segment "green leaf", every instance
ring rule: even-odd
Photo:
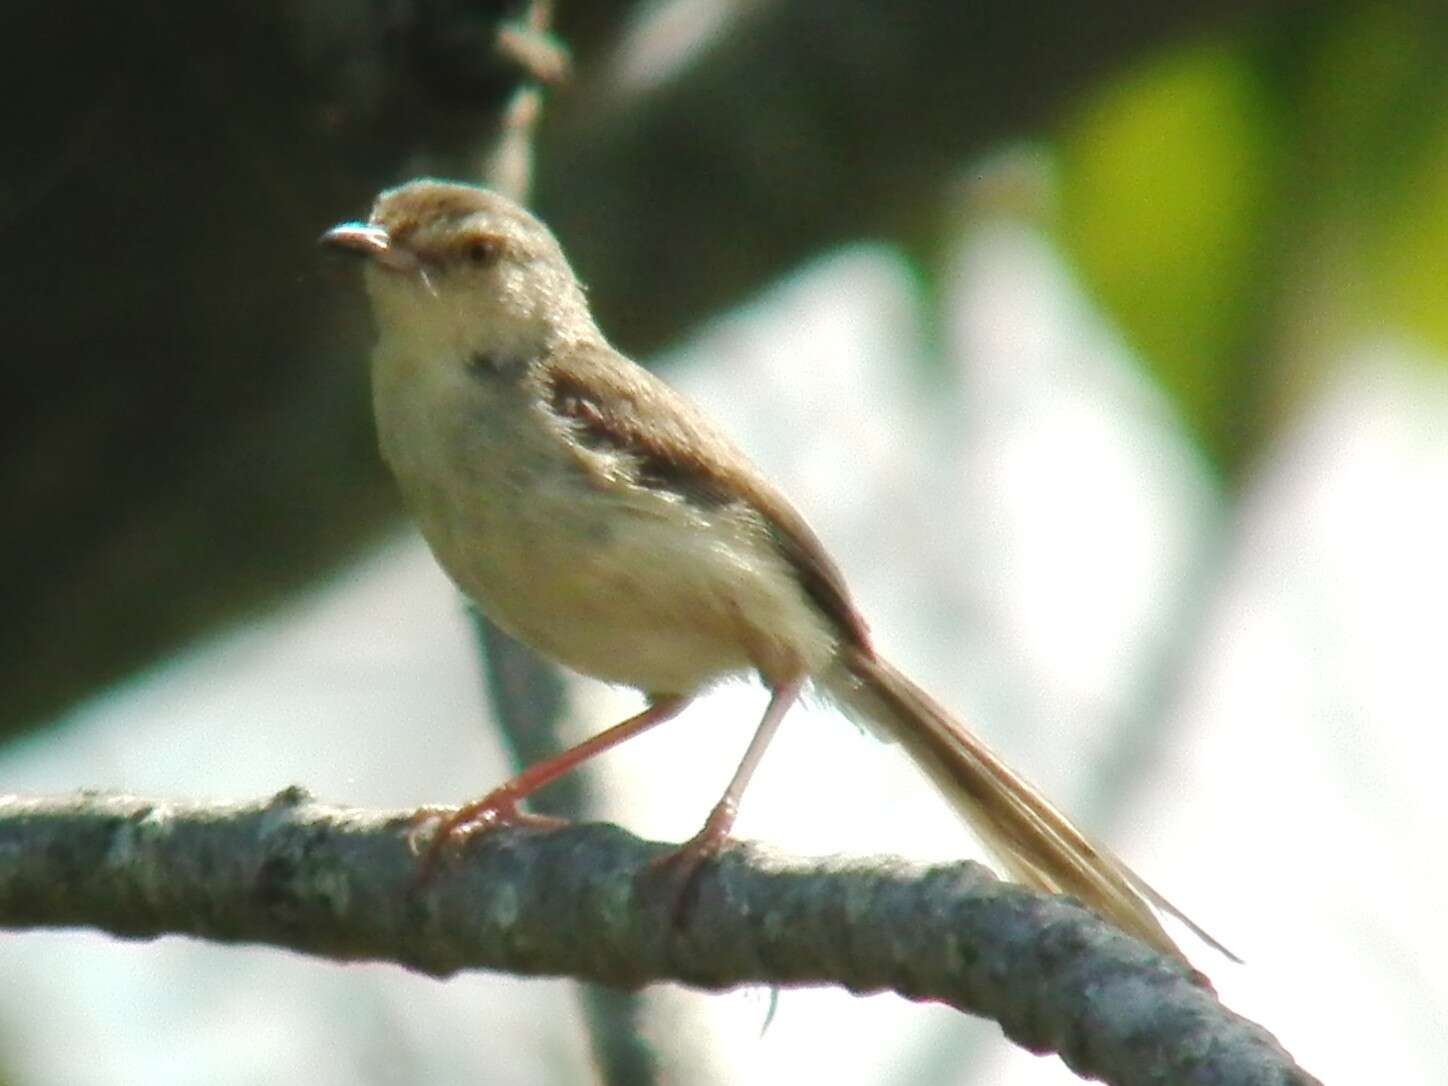
[[[1240,393],[1242,347],[1254,332],[1258,311],[1258,267],[1264,212],[1273,178],[1275,121],[1259,76],[1241,53],[1221,43],[1177,50],[1103,88],[1066,129],[1062,141],[1061,240],[1091,290],[1123,330],[1133,348],[1178,409],[1186,426],[1222,473],[1229,475],[1240,457],[1233,400]]]

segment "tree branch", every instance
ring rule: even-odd
[[[987,148],[1050,131],[1104,75],[1171,41],[1289,6],[1278,0],[1200,0],[1144,5],[1131,0],[1067,0],[1047,8],[999,1],[925,0],[894,11],[871,0],[793,0],[745,6],[722,37],[663,85],[620,94],[583,70],[576,85],[558,96],[548,125],[539,132],[537,207],[564,244],[611,339],[633,356],[658,350],[697,320],[735,303],[820,250],[860,236],[918,240],[940,233],[940,188]]]
[[[971,862],[924,868],[892,860],[791,863],[736,846],[701,872],[676,923],[667,874],[654,864],[670,847],[640,840],[610,825],[582,825],[555,831],[501,830],[469,840],[425,886],[416,886],[417,859],[409,845],[412,812],[377,812],[324,806],[292,788],[261,804],[171,802],[124,796],[0,797],[0,927],[13,928],[87,926],[134,939],[181,933],[221,942],[263,943],[339,960],[380,960],[441,977],[469,967],[532,975],[566,975],[625,988],[665,979],[712,990],[744,984],[838,984],[858,993],[890,989],[912,999],[937,1001],[998,1021],[1007,1035],[1032,1052],[1056,1051],[1075,1071],[1113,1083],[1305,1084],[1314,1082],[1264,1030],[1224,1009],[1181,964],[1157,955],[1070,902],[997,881]]]

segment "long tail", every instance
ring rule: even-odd
[[[1235,961],[1235,957],[1178,910],[1110,852],[1090,841],[1071,821],[1032,786],[1014,772],[975,735],[899,671],[881,659],[848,650],[841,667],[824,680],[825,691],[855,718],[901,744],[956,808],[1015,880],[1044,891],[1072,895],[1098,914],[1157,949],[1185,961],[1185,956],[1159,922],[1156,909],[1176,917],[1205,942]]]

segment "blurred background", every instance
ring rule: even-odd
[[[1325,1081],[1448,1080],[1448,901],[1440,778],[1448,719],[1448,20],[1436,2],[1085,4],[728,0],[467,3],[462,0],[318,0],[109,6],[21,1],[0,12],[0,67],[15,114],[0,175],[5,395],[0,400],[5,616],[0,633],[0,792],[107,788],[197,798],[262,796],[296,781],[329,802],[398,806],[474,798],[527,760],[633,712],[637,696],[552,672],[472,619],[407,522],[373,447],[365,361],[371,335],[356,273],[315,250],[323,228],[364,214],[376,190],[426,172],[527,192],[586,280],[604,331],[713,412],[810,518],[847,573],[880,646],[1247,963],[1239,968],[1189,944],[1230,1007],[1262,1023]],[[893,997],[810,991],[769,992],[612,994],[557,981],[472,975],[441,983],[386,966],[336,966],[270,950],[30,932],[0,941],[0,1083],[860,1083],[1064,1083],[1066,1067],[1010,1048],[994,1025]],[[738,832],[794,854],[976,855],[976,846],[899,755],[817,708],[792,715],[746,798]],[[539,803],[667,840],[692,835],[730,775],[766,699],[755,685],[721,689],[668,728],[627,745]]]

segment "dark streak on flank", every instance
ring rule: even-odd
[[[635,466],[635,477],[639,485],[672,493],[703,508],[719,508],[733,500],[728,490],[702,468],[670,458],[659,451],[632,440],[626,431],[612,425],[603,410],[582,385],[555,371],[551,374],[548,388],[550,407],[557,416],[569,422],[580,443],[589,449],[620,453],[628,456]]]

